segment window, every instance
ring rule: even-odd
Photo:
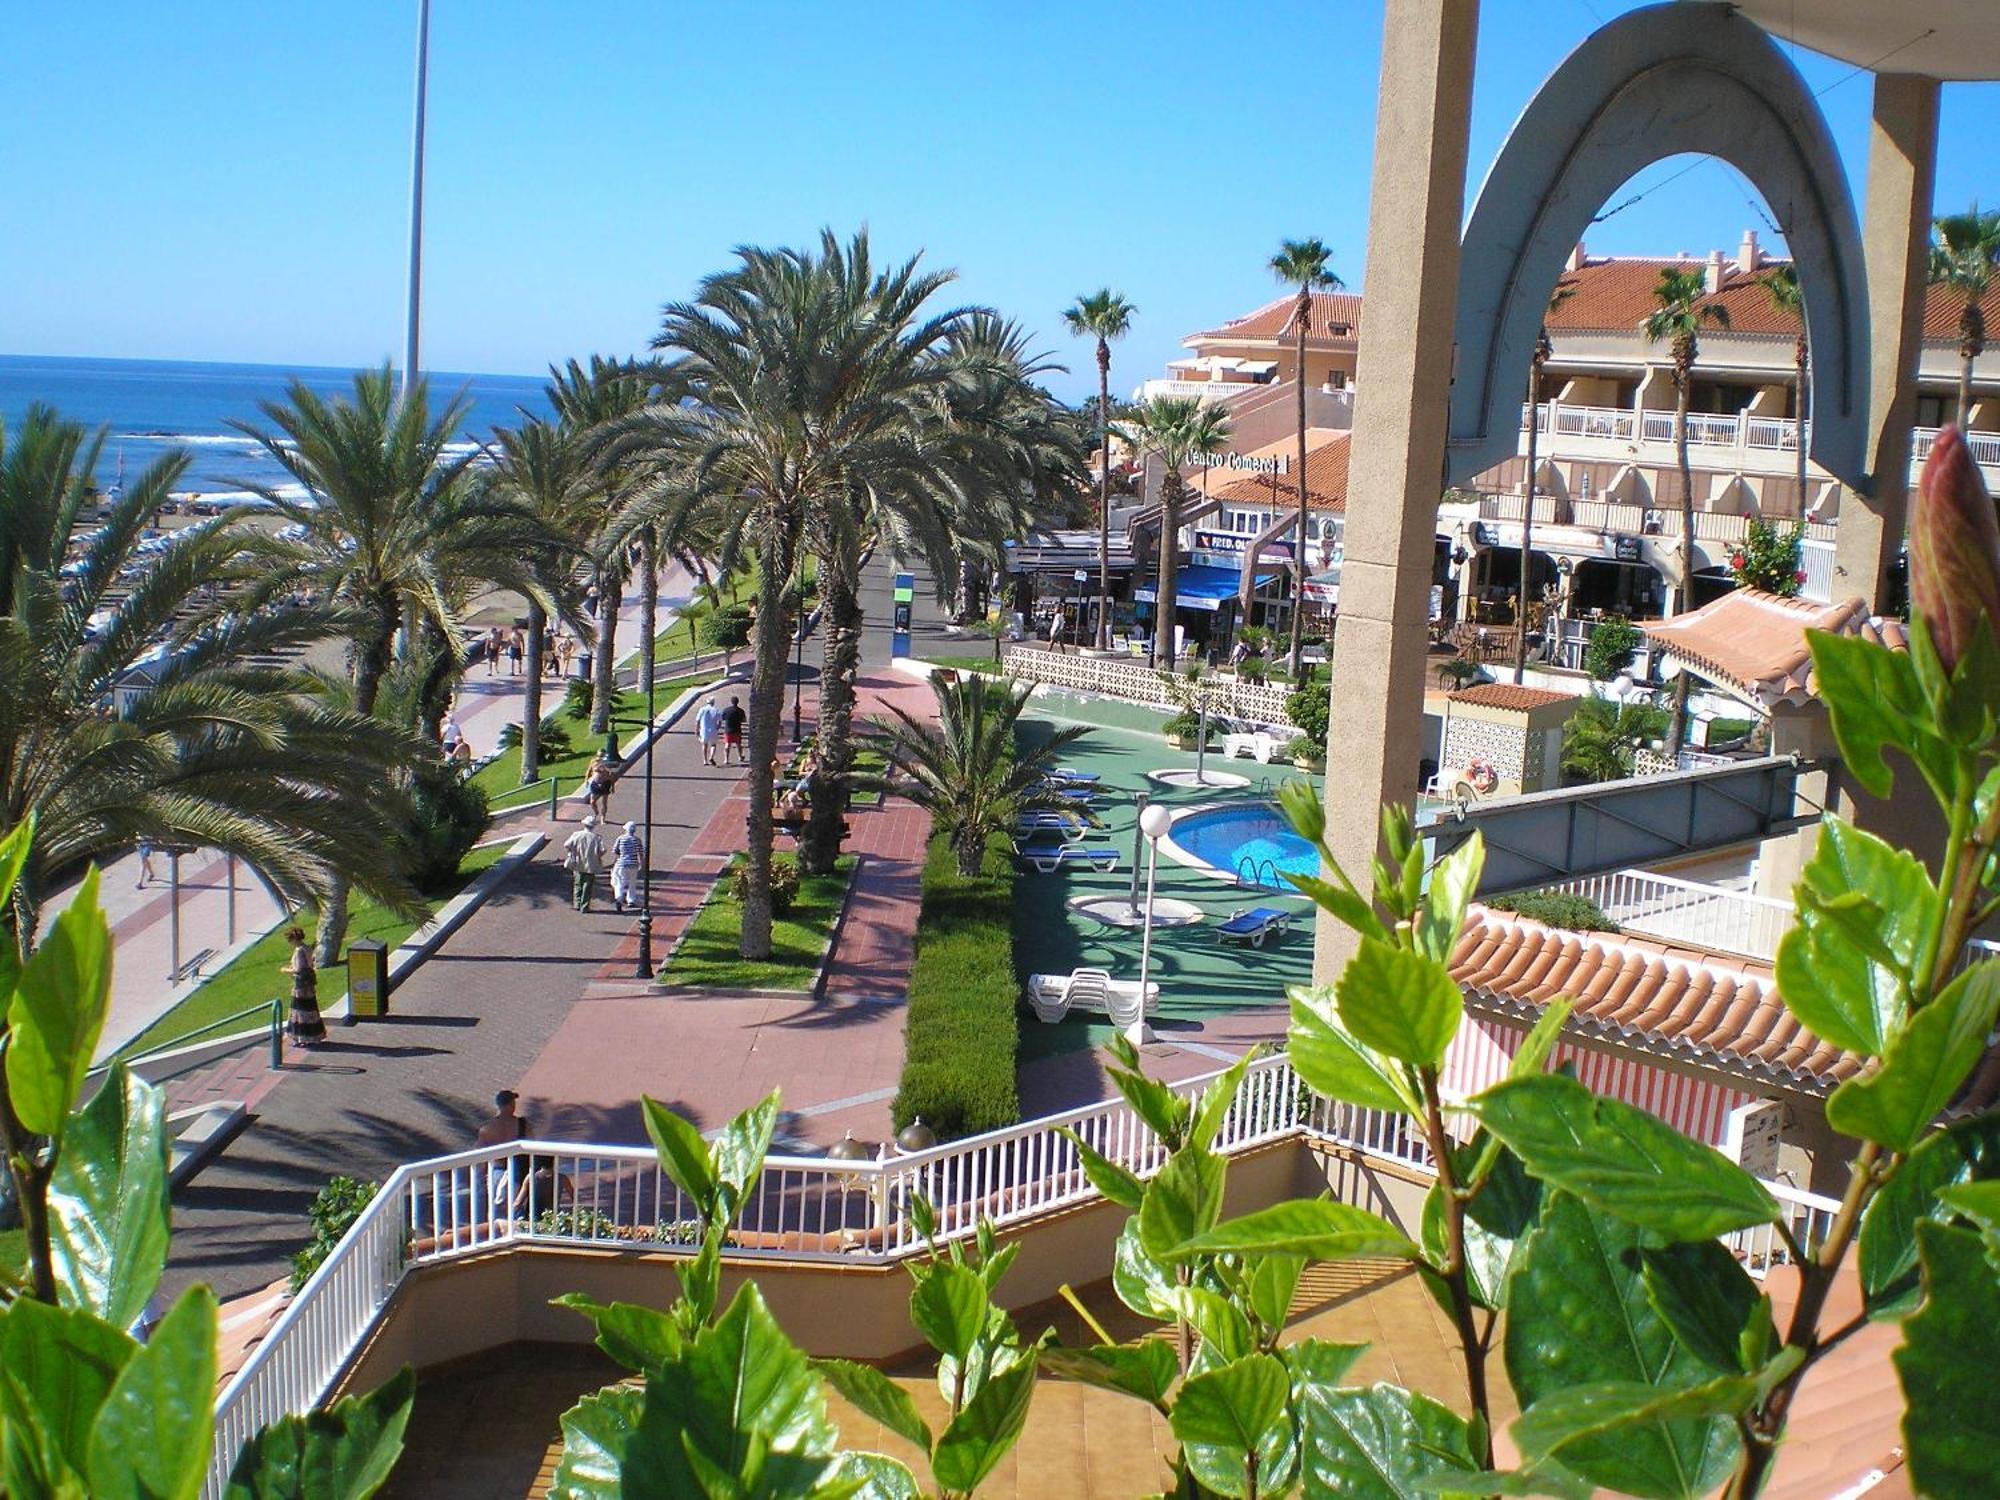
[[[1919,392],[1917,399],[1915,426],[1935,429],[1946,424],[1948,411],[1954,399],[1941,395],[1932,395]]]

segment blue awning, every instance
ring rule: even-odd
[[[1241,583],[1241,570],[1205,564],[1188,564],[1176,573],[1176,592],[1177,608],[1213,612],[1238,596]],[[1136,589],[1134,596],[1136,603],[1157,603],[1157,589],[1155,583]],[[1257,575],[1256,587],[1262,588],[1274,582],[1279,575],[1273,573]]]

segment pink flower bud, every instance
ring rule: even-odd
[[[1922,472],[1919,499],[1913,515],[1910,534],[1910,589],[1913,612],[1925,618],[1940,659],[1948,672],[1956,666],[1984,612],[1986,630],[2000,633],[2000,522],[1982,476],[1959,429],[1947,426],[1938,432]]]

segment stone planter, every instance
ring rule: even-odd
[[[1184,751],[1192,747],[1190,737],[1169,733],[1163,736],[1167,747],[1176,751]]]
[[[1325,761],[1323,757],[1294,756],[1291,761],[1297,769],[1310,774],[1322,774],[1325,770]]]

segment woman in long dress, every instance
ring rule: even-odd
[[[301,928],[295,926],[287,929],[286,938],[291,947],[291,955],[281,970],[291,975],[291,1005],[287,1031],[292,1040],[302,1046],[313,1046],[327,1039],[327,1032],[316,1000],[316,972],[312,954]]]

